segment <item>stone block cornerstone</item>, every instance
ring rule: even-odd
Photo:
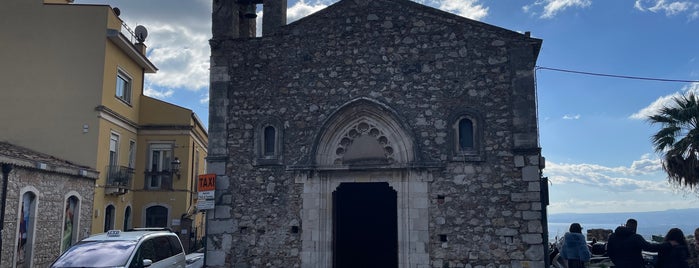
[[[454,15],[407,0],[343,0],[290,24],[286,23],[287,0],[214,0],[212,17],[210,106],[208,171],[217,174],[215,208],[208,212],[206,267],[545,267],[547,194],[540,174],[544,165],[539,143],[534,69],[542,41],[523,34]],[[256,36],[255,5],[263,5],[262,36]]]

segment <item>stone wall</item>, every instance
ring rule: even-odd
[[[76,196],[80,201],[80,211],[75,217],[79,217],[77,241],[88,236],[91,227],[92,207],[94,195],[94,188],[97,172],[84,167],[68,166],[66,163],[47,158],[42,155],[25,152],[7,156],[8,149],[0,145],[0,163],[12,169],[8,174],[7,194],[2,236],[3,241],[1,267],[14,267],[13,262],[16,258],[20,204],[21,195],[27,192],[33,192],[36,196],[37,203],[33,241],[27,241],[27,250],[30,246],[33,253],[32,267],[46,267],[56,258],[60,255],[65,213],[66,201],[69,196]],[[45,169],[35,167],[42,162]],[[38,161],[32,160],[34,156]]]
[[[538,140],[533,70],[541,41],[522,34],[463,18],[404,0],[345,0],[261,38],[230,38],[216,31],[212,40],[209,172],[217,173],[216,209],[209,215],[207,266],[212,267],[323,267],[330,263],[331,253],[323,255],[332,238],[313,238],[324,234],[316,219],[331,216],[314,215],[324,209],[325,203],[307,200],[323,200],[322,180],[347,181],[387,169],[408,172],[409,176],[397,175],[384,180],[394,185],[406,178],[408,184],[426,189],[426,193],[405,191],[406,212],[425,207],[427,232],[420,232],[411,217],[405,217],[410,233],[420,237],[399,238],[405,259],[400,262],[401,267],[544,267],[543,212],[540,185],[541,160]],[[380,130],[389,133],[392,127],[405,133],[398,136],[410,141],[390,141],[408,144],[411,157],[379,167],[325,166],[319,165],[318,154],[329,126],[352,119],[351,106],[362,100],[372,107],[367,119],[390,117],[395,123]],[[254,145],[260,122],[279,121],[283,132],[283,162],[272,165],[259,165]],[[455,150],[454,122],[463,113],[474,117],[478,131],[478,147],[473,154],[463,155]],[[222,19],[214,14],[214,29],[221,29]],[[292,227],[301,225],[301,234],[292,232]]]

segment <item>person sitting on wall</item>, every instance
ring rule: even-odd
[[[584,268],[586,262],[589,262],[591,255],[590,250],[586,241],[585,237],[582,233],[582,226],[578,223],[573,223],[570,227],[568,232],[564,235],[564,239],[563,244],[561,250],[561,257],[567,260],[567,268]]]

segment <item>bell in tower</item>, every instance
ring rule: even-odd
[[[242,17],[246,19],[255,19],[257,16],[256,9],[256,5],[258,1],[254,0],[238,0],[239,5],[243,7]]]

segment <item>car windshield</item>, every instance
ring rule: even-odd
[[[53,263],[52,268],[83,267],[106,267],[125,266],[138,241],[82,241],[72,247],[64,253]]]

